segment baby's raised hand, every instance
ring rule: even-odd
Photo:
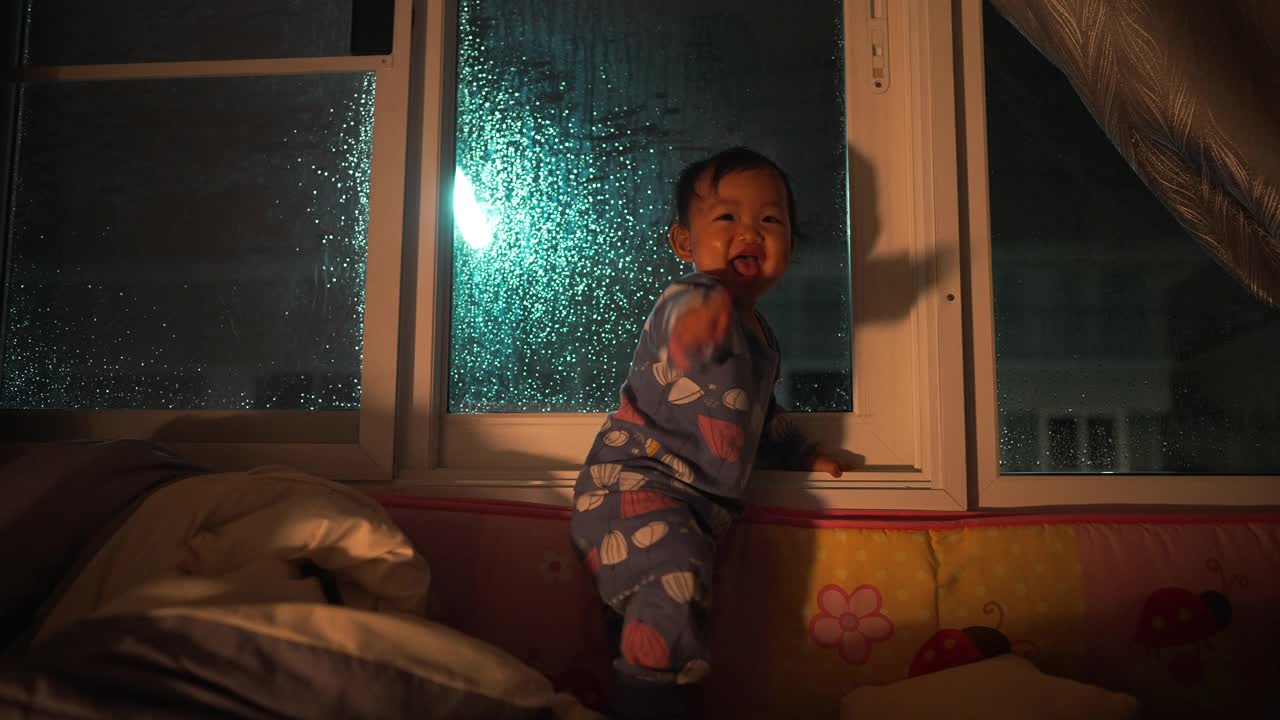
[[[683,372],[689,372],[711,355],[715,348],[725,341],[732,315],[732,303],[728,292],[719,286],[706,293],[704,298],[683,309],[671,329],[668,340],[669,359],[672,365]]]

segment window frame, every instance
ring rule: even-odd
[[[1092,505],[1169,505],[1236,506],[1280,505],[1280,477],[1272,475],[1213,475],[1135,474],[1001,474],[999,464],[999,431],[989,203],[982,0],[959,0],[956,34],[958,98],[962,106],[961,139],[962,198],[968,251],[967,274],[969,323],[972,331],[971,358],[974,414],[971,423],[977,508],[988,509]]]
[[[854,412],[799,415],[796,423],[814,439],[865,455],[868,464],[838,480],[805,472],[759,472],[752,480],[751,500],[790,507],[967,510],[963,333],[951,9],[949,4],[893,0],[883,3],[845,2],[846,101],[850,160],[852,259]],[[416,227],[406,226],[406,244],[417,256],[405,261],[400,447],[395,487],[404,492],[510,498],[566,503],[586,450],[603,419],[603,414],[450,414],[446,412],[452,228],[445,199],[452,177],[454,45],[457,7],[455,0],[416,0],[426,20],[416,29],[413,137],[409,176],[420,184],[410,190],[409,206],[416,206]],[[872,32],[887,42],[888,88],[872,90]],[[893,275],[869,272],[881,266],[901,269]],[[859,230],[873,236],[860,245]]]
[[[351,480],[388,481],[393,475],[397,351],[409,79],[412,0],[396,0],[391,54],[377,55],[49,66],[21,65],[17,44],[6,57],[9,66],[7,96],[16,101],[19,84],[29,81],[121,80],[369,72],[375,75],[374,122],[370,180],[360,409],[347,411],[125,410],[86,411],[0,410],[0,425],[7,428],[3,450],[14,451],[35,444],[71,439],[147,438],[160,441],[190,460],[217,470],[241,469],[268,463],[285,463],[310,472]],[[6,159],[12,159],[11,143],[16,128],[6,127]],[[17,43],[22,23],[17,22],[7,43]],[[11,11],[21,17],[20,3],[11,3]],[[6,186],[13,166],[6,163]]]
[[[851,253],[855,411],[800,417],[799,424],[811,433],[880,461],[837,480],[806,473],[756,473],[751,500],[789,507],[939,510],[1023,508],[1074,505],[1280,505],[1280,484],[1274,476],[1085,475],[1000,475],[987,180],[981,0],[930,3],[896,0],[868,4],[845,0],[847,112],[851,157],[851,230],[857,251]],[[280,463],[335,479],[374,483],[406,493],[568,502],[581,457],[602,416],[559,414],[449,416],[444,410],[448,355],[450,224],[444,199],[453,164],[451,104],[456,0],[397,0],[391,55],[53,67],[16,67],[16,46],[9,45],[5,123],[11,123],[18,84],[27,79],[107,79],[113,77],[183,77],[365,71],[377,73],[361,402],[360,411],[0,411],[0,457],[37,443],[76,438],[142,437],[155,439],[214,471]],[[872,32],[886,39],[889,88],[869,95]],[[879,284],[871,266],[906,259],[910,286]],[[6,158],[14,128],[7,127]],[[494,441],[513,432],[517,441]]]

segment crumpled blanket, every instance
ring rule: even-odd
[[[424,618],[430,582],[429,566],[376,500],[349,487],[277,466],[236,473],[204,474],[146,443],[76,447],[87,455],[57,471],[48,463],[25,463],[26,471],[45,466],[43,479],[58,490],[38,491],[39,473],[11,486],[22,491],[21,510],[0,516],[5,552],[14,563],[37,570],[34,582],[17,583],[0,594],[8,630],[20,632],[23,639],[0,657],[0,715],[35,718],[204,717],[531,719],[587,720],[600,717],[569,696],[556,692],[544,676],[498,648]],[[68,536],[52,544],[56,558],[16,533],[25,528],[41,539],[65,530]]]
[[[241,473],[202,475],[169,484],[151,494],[88,562],[45,619],[36,636],[36,642],[74,621],[99,613],[143,612],[158,607],[243,604],[258,602],[329,602],[339,598],[344,607],[424,615],[429,581],[428,565],[374,499],[349,487],[284,468],[267,467]],[[338,598],[326,597],[325,580],[336,584]]]
[[[73,577],[138,505],[153,491],[175,481],[206,472],[154,444],[137,439],[38,446],[0,467],[0,568],[4,568],[5,580],[0,585],[0,649],[16,649],[26,643],[28,630],[38,624],[63,588],[59,587]]]

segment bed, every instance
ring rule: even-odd
[[[148,443],[125,441],[41,449],[5,466],[0,491],[0,547],[8,578],[0,591],[0,716],[34,718],[264,718],[600,718],[567,693],[557,693],[544,675],[490,643],[425,618],[432,578],[428,564],[375,500],[346,486],[279,467],[224,474],[208,474]]]

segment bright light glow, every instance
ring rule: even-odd
[[[472,249],[483,252],[494,240],[492,227],[482,207],[476,198],[474,186],[461,170],[456,170],[453,194],[453,205],[455,228],[461,233],[464,240]]]

